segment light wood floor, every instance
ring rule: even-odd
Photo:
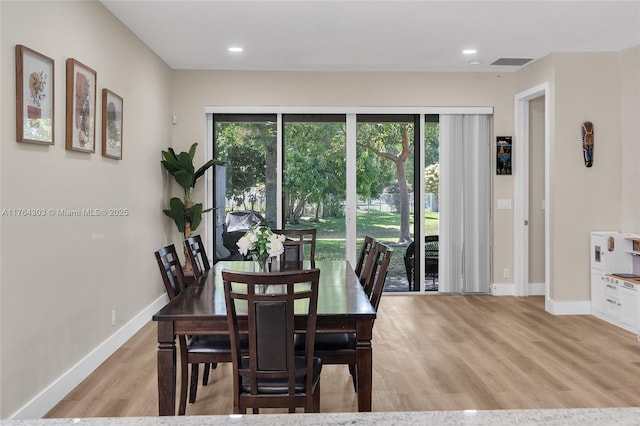
[[[634,335],[590,316],[555,316],[545,313],[543,297],[496,297],[480,296],[383,296],[374,330],[373,411],[386,411],[613,407],[640,406],[640,345]],[[149,323],[90,376],[48,413],[49,417],[157,416],[156,351],[156,323]],[[322,373],[321,412],[357,412],[357,402],[346,366],[325,366]],[[209,386],[200,386],[196,403],[187,405],[187,415],[232,413],[230,367],[227,363],[214,370]]]

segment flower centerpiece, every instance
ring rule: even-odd
[[[266,263],[269,258],[278,256],[284,252],[284,243],[286,236],[279,234],[274,234],[270,228],[265,223],[254,224],[237,242],[240,254],[244,256],[249,256],[258,263],[259,268],[266,270]]]

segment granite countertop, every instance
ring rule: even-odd
[[[488,426],[535,425],[617,425],[640,425],[640,408],[600,408],[598,409],[555,409],[533,410],[498,410],[484,411],[480,410],[417,412],[332,413],[308,414],[229,415],[168,417],[138,417],[18,420],[0,420],[2,426],[53,426],[70,425],[93,426],[160,426],[165,425],[178,426],[213,425],[250,426],[273,425],[285,426],[362,425],[466,425]]]

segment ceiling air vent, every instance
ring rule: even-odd
[[[490,64],[492,65],[511,66],[521,66],[533,60],[530,58],[500,58],[497,60]]]

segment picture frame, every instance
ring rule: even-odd
[[[102,93],[102,155],[108,158],[122,160],[123,124],[123,98],[118,95],[109,89],[103,88]]]
[[[16,142],[22,142],[49,145],[53,145],[55,136],[54,101],[55,76],[54,71],[54,60],[23,45],[15,45],[16,67]]]
[[[66,149],[74,151],[89,153],[95,153],[96,90],[97,73],[91,68],[72,58],[67,59],[66,86]]]
[[[498,136],[496,139],[496,175],[512,175],[512,136]]]

